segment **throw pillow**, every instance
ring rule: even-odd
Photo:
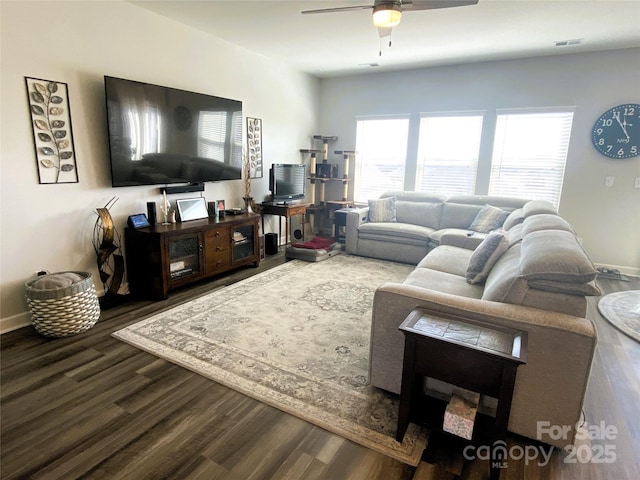
[[[501,209],[487,204],[480,210],[468,229],[481,233],[487,233],[498,228],[502,227],[510,212]]]
[[[496,230],[489,233],[474,251],[469,260],[465,276],[468,283],[473,284],[484,283],[493,267],[498,260],[507,250],[509,246],[508,238],[503,230]]]
[[[368,201],[369,208],[368,219],[369,222],[396,222],[396,197],[389,197],[381,199]]]

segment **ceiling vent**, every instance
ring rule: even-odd
[[[584,39],[572,39],[568,40],[560,41],[555,42],[555,46],[558,47],[563,47],[570,46],[579,45],[583,43]]]

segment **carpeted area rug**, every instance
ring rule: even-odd
[[[417,465],[426,444],[426,432],[412,423],[402,444],[395,441],[398,404],[399,397],[367,385],[371,309],[375,289],[386,281],[402,281],[413,268],[407,265],[346,255],[338,255],[323,262],[311,263],[295,260],[161,313],[114,333],[115,337],[160,357],[180,365],[229,387],[362,445],[409,464]]]
[[[635,340],[640,342],[640,290],[630,290],[608,294],[601,298],[598,304],[598,309],[604,318],[620,330]]]

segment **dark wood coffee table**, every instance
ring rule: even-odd
[[[423,390],[424,377],[434,378],[480,394],[496,398],[498,402],[495,418],[488,426],[489,432],[474,428],[472,442],[481,443],[489,441],[492,446],[496,440],[504,440],[506,435],[517,369],[519,365],[526,363],[527,332],[483,324],[472,320],[438,317],[426,313],[421,309],[413,310],[399,327],[405,336],[405,343],[402,382],[398,421],[397,440],[401,442],[404,437],[409,421],[415,418],[419,423],[427,423],[431,429],[441,429],[446,402],[426,400]],[[500,465],[492,460],[491,465],[491,479],[499,479]]]

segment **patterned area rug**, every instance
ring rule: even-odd
[[[635,340],[640,342],[640,290],[632,290],[609,294],[600,299],[598,305],[598,309],[604,318],[620,330]]]
[[[426,443],[426,432],[412,423],[402,444],[395,441],[398,397],[367,385],[371,308],[375,289],[386,281],[402,281],[411,270],[412,266],[339,254],[323,262],[311,263],[295,260],[139,322],[113,334],[117,338],[198,373],[236,390],[362,445],[414,466],[418,464]]]

